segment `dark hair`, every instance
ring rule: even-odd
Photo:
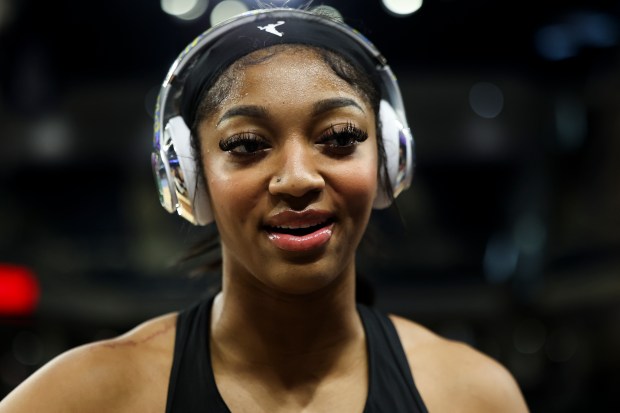
[[[201,144],[198,132],[198,125],[212,113],[217,107],[232,91],[238,78],[237,74],[249,66],[259,64],[268,60],[279,53],[290,51],[309,50],[313,52],[339,77],[345,81],[366,100],[374,112],[376,121],[377,146],[379,158],[378,178],[383,180],[383,187],[388,189],[388,194],[392,194],[391,185],[388,177],[386,163],[386,155],[381,134],[381,127],[379,115],[380,99],[379,87],[373,79],[372,75],[360,69],[337,53],[320,47],[301,44],[280,44],[257,50],[239,59],[220,73],[214,83],[201,97],[195,121],[191,126],[191,143],[194,156],[198,163],[199,173],[198,179],[205,179],[204,167],[201,154]],[[219,247],[219,235],[216,230],[210,232],[207,238],[190,249],[186,255],[180,261],[185,262],[201,256],[209,256],[209,260],[201,264],[202,270],[217,270],[221,265],[221,254],[213,254]],[[366,297],[357,300],[366,302],[373,301],[367,285],[359,285],[358,291]]]

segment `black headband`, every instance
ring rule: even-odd
[[[189,128],[193,127],[200,102],[223,71],[240,58],[254,51],[280,44],[300,44],[320,47],[334,52],[342,56],[351,64],[369,74],[373,81],[378,67],[385,64],[384,59],[379,55],[374,58],[371,54],[360,42],[360,35],[347,26],[335,22],[325,17],[304,13],[272,13],[268,15],[258,15],[256,19],[245,24],[234,27],[205,46],[206,50],[191,68],[184,84],[180,105],[181,115]]]

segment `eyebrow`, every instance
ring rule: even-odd
[[[216,126],[225,120],[234,117],[238,116],[242,116],[256,118],[267,118],[267,112],[266,108],[262,106],[252,105],[239,105],[241,106],[236,106],[228,110],[221,116],[216,125]]]
[[[331,98],[322,100],[318,102],[313,105],[312,116],[315,117],[320,115],[331,110],[344,107],[352,106],[358,109],[363,113],[366,113],[361,106],[354,100],[349,98],[338,97],[336,98]]]
[[[357,108],[363,113],[366,113],[361,106],[354,100],[349,98],[338,97],[321,100],[315,103],[311,113],[312,117],[316,117],[324,113],[334,109],[351,106]],[[268,112],[265,107],[256,105],[240,105],[227,110],[219,119],[215,126],[230,118],[238,116],[251,117],[251,118],[264,119],[268,117]]]

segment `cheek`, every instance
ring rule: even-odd
[[[224,163],[217,159],[212,159],[205,157],[204,161],[207,184],[211,204],[215,219],[219,227],[233,226],[238,224],[242,224],[247,221],[249,211],[254,207],[260,196],[259,192],[263,186],[260,179],[256,173],[250,174],[246,171],[231,171],[227,169]]]
[[[218,175],[208,174],[208,185],[209,193],[213,209],[217,211],[218,215],[227,210],[227,205],[231,204],[231,200],[238,198],[237,192],[240,185],[234,185],[234,181],[232,177]]]
[[[364,162],[354,163],[345,169],[341,170],[337,177],[334,178],[334,184],[337,188],[338,192],[345,196],[348,208],[358,214],[367,214],[372,208],[372,204],[376,194],[378,182],[377,177],[376,155],[369,158],[365,158]]]

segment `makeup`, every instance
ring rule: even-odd
[[[284,211],[279,213],[267,220],[267,224],[264,228],[268,235],[268,239],[278,248],[287,251],[295,252],[312,251],[325,245],[332,237],[334,225],[334,220],[332,214],[325,211],[312,210],[300,211]]]

